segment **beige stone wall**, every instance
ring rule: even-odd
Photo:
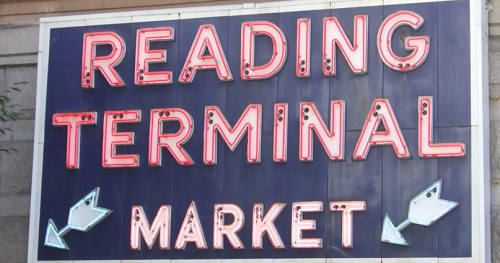
[[[500,0],[492,0],[490,1],[489,2],[489,11],[490,9],[489,17],[489,21],[490,27],[489,31],[491,36],[500,36]]]
[[[490,2],[489,23],[489,71],[490,93],[490,148],[491,170],[491,208],[492,262],[500,262],[500,0],[493,0]]]
[[[14,100],[24,108],[24,117],[21,121],[10,124],[15,133],[4,136],[0,135],[0,148],[15,147],[19,152],[8,155],[0,154],[0,263],[26,262],[29,218],[29,206],[31,178],[31,165],[33,146],[33,137],[38,39],[38,22],[40,17],[62,15],[130,10],[138,10],[199,5],[227,4],[240,3],[250,1],[175,0],[37,0],[0,0],[0,90],[4,89],[21,82],[22,93],[15,96]],[[500,0],[491,0],[489,16],[489,66],[490,98],[490,118],[491,196],[492,263],[500,263]],[[254,1],[250,2],[261,2],[264,0]]]

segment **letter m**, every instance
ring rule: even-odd
[[[249,104],[235,125],[232,128],[220,110],[217,106],[209,106],[205,107],[204,143],[203,162],[208,165],[213,165],[217,164],[217,133],[219,133],[231,150],[234,151],[245,133],[248,131],[247,160],[250,163],[259,163],[261,153],[260,149],[261,139],[261,111],[262,106],[259,104]]]
[[[148,221],[142,206],[133,206],[131,214],[130,243],[131,250],[141,250],[141,235],[150,250],[152,248],[158,236],[160,237],[159,245],[161,250],[166,250],[170,248],[170,233],[171,211],[171,206],[163,205],[159,209],[151,227]]]

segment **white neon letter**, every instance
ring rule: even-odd
[[[395,152],[398,158],[410,158],[410,153],[392,108],[388,99],[375,99],[372,105],[353,153],[353,159],[363,160],[366,159],[372,145],[392,145]],[[384,129],[378,130],[381,126],[382,123]]]
[[[310,42],[311,32],[310,34],[311,29],[310,22],[311,24],[310,18],[301,18],[297,20],[297,48],[296,55],[297,53],[296,60],[296,77],[310,77]]]
[[[97,112],[80,112],[78,113],[62,113],[54,114],[52,120],[52,124],[55,126],[67,126],[67,132],[66,155],[66,169],[79,169],[80,143],[80,133],[81,125],[96,125]]]
[[[308,212],[319,212],[323,211],[323,203],[320,201],[312,201],[310,202],[294,202],[292,205],[292,213],[291,236],[291,246],[294,248],[322,248],[322,238],[303,238],[302,231],[311,230],[316,230],[316,220],[303,220],[303,213]]]
[[[180,228],[180,229],[175,245],[175,249],[184,250],[187,243],[190,242],[195,242],[197,249],[206,249],[208,248],[207,244],[202,227],[196,207],[195,203],[196,202],[192,201],[186,213],[183,223]]]
[[[166,205],[162,205],[158,211],[151,227],[142,206],[132,206],[131,221],[130,244],[131,249],[136,250],[141,250],[141,235],[150,250],[151,250],[159,234],[160,238],[159,246],[161,250],[166,250],[170,248],[170,237],[171,215],[171,206]]]
[[[346,248],[353,248],[353,211],[366,211],[366,201],[339,201],[337,202],[330,202],[330,211],[338,212],[341,211],[342,213],[342,246]]]
[[[412,52],[407,56],[401,57],[395,54],[392,49],[392,38],[395,31],[398,27],[405,26],[411,26],[414,30],[418,30],[424,22],[424,19],[417,13],[410,11],[403,10],[394,13],[388,16],[382,23],[378,31],[377,42],[378,51],[381,59],[387,66],[397,71],[405,72],[413,70],[419,67],[426,59],[429,52],[429,46],[430,40],[429,36],[411,36],[405,37],[405,49]]]
[[[274,248],[282,249],[285,248],[284,244],[274,224],[274,220],[280,215],[281,211],[285,208],[286,204],[284,203],[275,203],[269,210],[267,214],[264,216],[264,204],[254,204],[253,211],[253,216],[252,223],[253,221],[252,232],[252,248],[257,249],[263,249],[263,237],[266,231]]]
[[[274,106],[274,122],[273,145],[273,160],[276,162],[287,162],[287,146],[288,142],[287,138],[288,130],[288,103],[276,103]]]
[[[419,156],[422,158],[451,157],[460,157],[465,156],[465,143],[432,143],[433,133],[433,98],[430,96],[423,96],[418,98],[418,119],[419,123],[418,128]]]
[[[103,147],[102,166],[106,168],[123,167],[139,167],[139,155],[135,154],[122,154],[120,155],[116,154],[116,146],[121,145],[134,145],[134,132],[117,132],[117,124],[122,123],[136,123],[141,121],[141,110],[129,110],[127,111],[106,111],[104,114],[103,137]]]
[[[344,160],[344,142],[345,138],[344,117],[345,102],[341,100],[331,101],[330,112],[330,130],[328,130],[314,103],[310,102],[300,102],[300,120],[299,149],[299,159],[302,161],[313,161],[313,144],[312,131],[314,130],[331,160]]]
[[[81,84],[82,88],[94,88],[94,81],[95,77],[94,75],[95,69],[100,70],[110,86],[117,87],[125,86],[124,82],[114,68],[121,62],[124,57],[126,50],[125,42],[119,35],[113,32],[96,32],[94,33],[85,33],[83,39],[83,48]],[[96,54],[97,46],[101,45],[111,45],[111,50],[110,54],[103,56],[97,56]]]
[[[194,123],[190,114],[184,110],[179,108],[167,108],[163,109],[151,109],[149,144],[149,166],[161,166],[162,155],[161,154],[161,148],[164,147],[168,149],[179,165],[194,165],[194,162],[186,151],[182,146],[185,143],[190,139],[194,128]],[[177,121],[180,125],[179,130],[175,133],[163,133],[163,123],[171,121]]]
[[[284,64],[286,59],[287,45],[285,35],[278,26],[268,21],[253,21],[251,22],[244,22],[241,26],[241,57],[240,74],[243,80],[262,79],[269,78],[277,74]],[[262,65],[255,65],[255,41],[257,35],[264,35],[269,37],[273,44],[273,50],[272,55],[269,61]]]
[[[217,164],[217,155],[216,151],[217,147],[217,130],[221,135],[221,136],[232,151],[234,151],[245,133],[248,129],[247,156],[247,161],[250,163],[260,163],[261,152],[260,148],[261,144],[261,116],[262,106],[259,104],[249,104],[234,127],[233,129],[217,106],[209,106],[205,107],[204,143],[204,163],[210,165]]]
[[[205,25],[201,25],[191,47],[189,54],[181,71],[178,81],[182,83],[192,83],[198,69],[215,69],[217,73],[219,80],[224,81],[231,81],[233,78],[217,33],[215,27],[210,24]],[[208,54],[206,54],[208,50]]]
[[[243,212],[239,206],[232,204],[214,204],[214,218],[213,241],[213,249],[224,249],[224,241],[223,237],[225,234],[234,249],[244,249],[244,246],[239,238],[237,234],[243,226],[245,221],[245,217]],[[232,223],[228,225],[225,224],[225,214],[231,214],[234,219]]]
[[[323,23],[323,56],[324,58],[322,67],[324,76],[332,76],[336,75],[336,46],[338,46],[351,69],[356,74],[363,74],[367,72],[367,24],[368,16],[364,15],[358,15],[354,17],[354,24],[353,43],[350,42],[342,27],[336,17],[325,17]]]
[[[137,30],[136,51],[136,58],[134,79],[135,85],[143,85],[166,84],[172,83],[172,71],[161,71],[149,72],[149,63],[165,63],[167,60],[167,54],[166,50],[150,50],[150,46],[151,42],[174,40],[174,27],[159,27],[157,28],[143,28]]]

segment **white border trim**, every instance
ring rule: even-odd
[[[118,263],[151,263],[155,262],[170,263],[221,263],[225,262],[238,263],[358,263],[361,261],[364,263],[381,263],[381,258],[348,258],[344,259],[332,258],[285,258],[281,259],[226,259],[228,260],[220,259],[201,259],[197,260],[189,259],[180,259],[144,260],[109,260],[97,261],[93,260],[77,261],[40,261],[46,263],[90,263],[95,262]],[[437,258],[384,258],[382,263],[439,263],[464,263],[471,262],[472,258],[439,258],[439,262]]]
[[[41,179],[43,159],[46,88],[50,40],[49,36],[51,28],[60,28],[95,25],[177,20],[179,19],[261,14],[271,13],[374,6],[402,4],[442,2],[451,0],[297,0],[275,2],[222,5],[142,11],[137,11],[43,18],[40,21],[39,50],[38,62],[36,116],[30,214],[28,262],[55,262],[59,263],[80,262],[97,262],[95,261],[37,261],[39,232],[41,185]],[[491,259],[490,243],[489,182],[489,115],[488,100],[487,15],[485,10],[483,1],[469,0],[470,6],[470,25],[471,87],[481,87],[471,89],[471,171],[478,171],[477,176],[473,175],[471,181],[472,220],[471,225],[472,258],[383,258],[383,263],[411,262],[428,263],[434,262],[449,263],[484,262],[489,263]],[[152,262],[198,263],[205,262],[213,263],[229,262],[260,263],[264,262],[315,263],[352,263],[361,261],[367,263],[380,263],[382,258],[342,259],[309,259],[282,259],[206,260],[118,260],[105,262],[141,263]]]
[[[471,153],[471,171],[473,172],[471,180],[472,222],[472,254],[477,262],[483,262],[487,263],[491,262],[490,209],[490,192],[489,137],[489,102],[488,73],[488,30],[487,15],[484,1],[470,0],[470,31],[471,101],[471,142],[472,146]]]
[[[44,36],[48,36],[50,32],[50,27],[42,22],[40,25],[39,45],[37,71],[37,85],[35,121],[34,142],[34,147],[32,173],[31,199],[30,212],[29,238],[28,247],[28,262],[37,262],[39,232],[40,208],[42,178],[41,177],[43,166],[44,129],[46,100],[46,91],[48,60],[48,53],[50,42],[50,38]]]

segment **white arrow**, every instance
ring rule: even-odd
[[[388,215],[385,216],[382,230],[381,241],[401,245],[408,245],[408,243],[400,232],[412,223],[425,226],[431,225],[458,205],[456,202],[440,199],[441,193],[442,180],[439,180],[430,186],[411,200],[409,206],[408,218],[396,227],[392,222]]]
[[[110,214],[111,214],[113,210],[97,207],[97,203],[99,194],[99,187],[97,187],[69,209],[68,224],[59,231],[52,219],[49,219],[45,239],[44,245],[61,249],[69,250],[69,249],[62,237],[72,229],[86,232]]]

